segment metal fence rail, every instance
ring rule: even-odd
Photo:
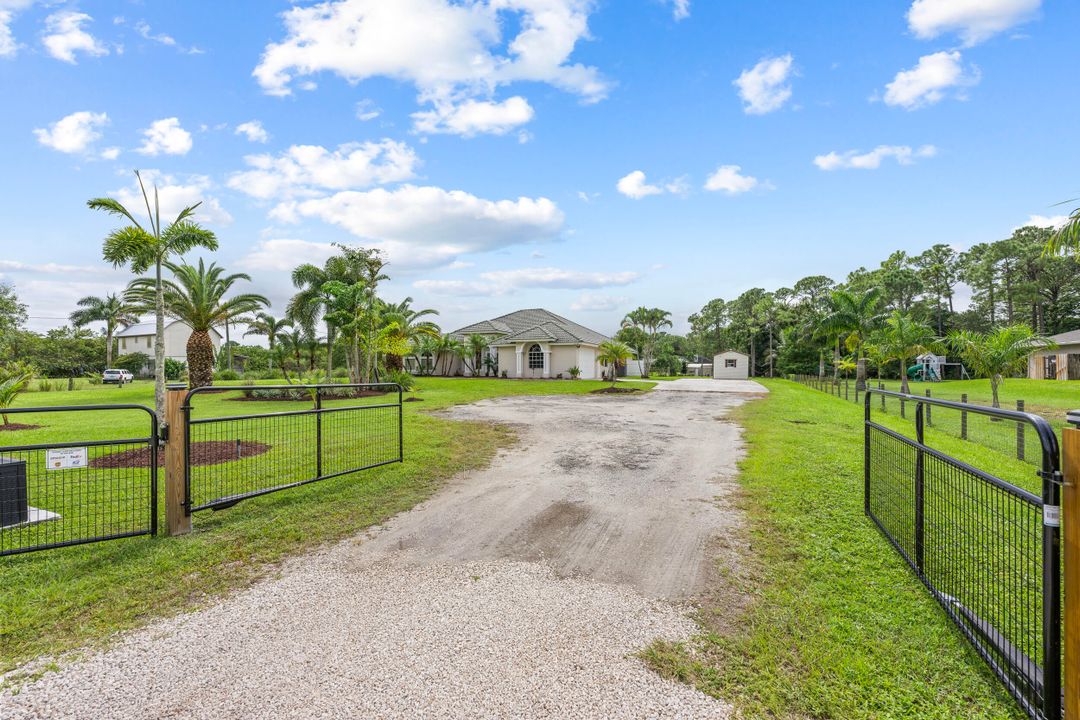
[[[986,406],[969,403],[967,393],[951,401],[968,407],[959,412],[934,414],[929,408],[926,413],[926,425],[936,430],[1036,465],[1041,461],[1040,439],[1025,422],[1003,422],[1000,417],[981,414],[977,409]],[[864,401],[866,391],[858,390],[854,381],[847,378],[820,377],[815,375],[792,375],[792,381],[855,403]],[[914,405],[901,392],[879,393],[872,409],[909,420],[914,420]],[[889,390],[885,382],[867,380],[867,388],[876,391]],[[1025,412],[1025,402],[1019,399],[1016,403],[1018,412]],[[931,397],[931,389],[924,389],[925,397]],[[900,388],[899,382],[893,382],[892,387]]]
[[[4,413],[11,416],[77,414],[98,428],[111,428],[110,416],[123,412],[145,412],[148,420],[146,436],[51,442],[0,447],[0,556],[121,538],[156,534],[157,524],[158,429],[157,417],[151,409],[140,405],[96,405],[82,406],[5,409]]]
[[[1061,567],[1058,511],[1061,479],[1057,438],[1047,421],[1035,415],[871,389],[864,396],[864,509],[943,607],[947,614],[1031,718],[1059,720],[1062,712]],[[942,418],[957,413],[974,413],[1002,423],[1022,423],[1038,442],[1042,495],[1036,495],[927,445],[925,431],[928,417]],[[916,424],[914,439],[873,421],[872,408],[882,398],[907,404]]]
[[[195,417],[192,399],[202,394],[221,390],[213,388],[199,388],[188,391],[182,408],[187,429],[185,451],[185,507],[188,514],[205,509],[221,509],[232,506],[241,500],[403,460],[402,411],[402,387],[392,383],[342,385],[229,386],[228,390],[307,394],[312,406],[304,409],[204,418]],[[378,401],[390,395],[395,401],[356,404],[356,396],[363,395]]]

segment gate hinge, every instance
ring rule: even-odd
[[[1039,470],[1035,473],[1044,480],[1048,480],[1056,485],[1063,486],[1064,484],[1063,473],[1059,470],[1055,470],[1051,472]]]

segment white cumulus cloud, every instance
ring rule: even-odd
[[[950,88],[962,88],[978,84],[980,77],[978,69],[972,65],[968,70],[963,67],[961,53],[957,51],[943,51],[921,57],[914,68],[898,72],[893,81],[886,85],[884,99],[886,104],[912,110],[937,103],[945,97]]]
[[[440,120],[442,116],[455,116],[454,108],[469,100],[500,106],[503,120],[489,125],[501,130],[511,109],[520,117],[524,105],[510,106],[491,99],[498,88],[519,81],[544,83],[575,94],[590,103],[604,98],[610,86],[596,68],[570,60],[577,43],[589,38],[588,17],[593,8],[592,0],[480,0],[463,4],[448,0],[335,0],[314,5],[292,7],[283,14],[286,34],[283,40],[268,44],[253,75],[266,92],[273,95],[290,95],[294,84],[321,72],[333,72],[353,84],[379,76],[412,83],[417,89],[419,102],[433,105],[434,118],[420,117],[417,125],[451,133],[453,125]],[[465,122],[465,127],[481,133],[480,126]],[[503,37],[505,28],[515,28],[513,37]]]
[[[500,270],[479,273],[478,280],[419,280],[413,283],[414,287],[437,294],[466,297],[506,295],[521,289],[588,289],[627,285],[639,279],[641,274],[634,272],[592,272],[549,267]]]
[[[502,102],[469,99],[456,104],[452,103],[437,102],[434,109],[413,113],[414,128],[417,132],[433,134],[456,134],[469,137],[484,133],[502,135],[532,120],[535,112],[524,97],[514,96]]]
[[[244,160],[252,169],[232,174],[228,181],[229,187],[260,199],[318,194],[320,191],[358,189],[380,184],[404,181],[414,177],[419,160],[412,148],[404,143],[386,139],[378,142],[351,143],[342,145],[335,150],[313,145],[296,145],[277,155],[263,154],[247,156]]]
[[[18,12],[27,8],[32,4],[34,0],[0,0],[0,58],[12,58],[18,53],[19,45],[11,29],[11,24]]]
[[[143,130],[144,141],[137,151],[142,154],[150,156],[156,156],[160,154],[183,155],[190,151],[193,144],[191,134],[181,127],[179,119],[174,117],[157,120],[151,123],[150,127]]]
[[[1032,19],[1037,13],[1041,5],[1041,0],[914,0],[907,14],[909,29],[920,39],[933,39],[945,33],[957,33],[966,45],[970,47],[1012,27]]]
[[[744,193],[759,187],[766,187],[755,177],[742,174],[740,165],[722,165],[706,178],[705,189],[711,191],[718,191],[733,195]]]
[[[765,114],[779,109],[792,96],[792,89],[789,80],[793,73],[793,58],[790,53],[777,57],[767,57],[758,62],[754,67],[743,71],[733,83],[738,89],[738,94],[744,102],[744,112],[748,114]]]
[[[81,26],[92,21],[92,17],[86,14],[72,11],[61,11],[49,15],[45,21],[45,33],[42,38],[42,42],[48,53],[56,59],[73,64],[76,64],[76,53],[82,53],[91,56],[103,56],[109,53],[108,48]]]
[[[290,271],[300,264],[309,263],[321,266],[325,260],[336,253],[336,248],[330,243],[315,242],[298,239],[279,238],[262,240],[237,263],[244,269],[278,271]]]
[[[1022,226],[1017,226],[1014,230],[1019,229],[1019,227],[1030,226],[1057,229],[1063,226],[1069,219],[1069,215],[1062,215],[1048,216],[1037,214],[1032,214]]]
[[[80,111],[68,115],[55,122],[51,123],[47,129],[39,128],[33,131],[39,143],[58,151],[71,154],[85,152],[95,141],[101,137],[100,128],[108,124],[109,119],[106,113],[97,113],[86,111]]]
[[[857,150],[852,150],[841,153],[833,151],[825,155],[815,156],[813,163],[822,170],[829,171],[841,169],[877,169],[885,158],[894,158],[899,165],[909,165],[914,163],[917,158],[927,158],[934,157],[937,153],[937,148],[932,145],[925,145],[915,149],[909,146],[885,145],[879,145],[871,151],[863,153]]]
[[[662,194],[665,190],[657,185],[649,184],[646,179],[646,174],[640,170],[635,170],[618,180],[616,186],[617,190],[622,194],[633,199],[640,199],[651,195]]]
[[[153,169],[142,171],[141,175],[148,192],[153,198],[153,186],[157,186],[162,223],[169,222],[184,208],[201,202],[194,217],[196,222],[219,225],[227,225],[234,221],[232,217],[221,205],[219,200],[210,194],[214,185],[207,176],[195,175],[179,178]],[[130,185],[109,193],[139,217],[146,208],[137,180]]]
[[[676,21],[688,18],[690,15],[690,0],[671,0],[673,16]]]
[[[252,120],[240,124],[235,129],[235,134],[245,136],[250,142],[267,143],[270,137],[269,134],[265,129],[259,120]]]
[[[458,190],[449,191],[438,187],[405,185],[392,190],[344,191],[325,197],[279,203],[270,213],[274,219],[283,222],[297,222],[306,218],[314,218],[341,227],[370,244],[384,250],[396,265],[417,267],[447,264],[464,253],[489,251],[514,245],[554,240],[562,230],[565,217],[555,203],[546,198],[519,197],[515,200],[489,200]]]
[[[616,310],[629,304],[630,300],[627,296],[616,296],[594,293],[583,293],[579,297],[571,306],[571,310],[591,312],[612,311]]]

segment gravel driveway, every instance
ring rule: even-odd
[[[485,470],[456,479],[428,502],[354,539],[286,563],[281,574],[209,608],[155,624],[127,636],[111,648],[0,697],[1,718],[414,718],[512,717],[549,718],[727,718],[730,708],[689,688],[658,678],[633,655],[655,638],[681,639],[696,630],[685,611],[712,571],[713,542],[738,526],[739,518],[727,503],[740,450],[738,429],[723,417],[749,394],[688,391],[625,395],[503,398],[455,408],[447,416],[509,423],[519,427],[521,441]]]

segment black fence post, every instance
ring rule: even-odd
[[[1025,427],[1026,423],[1022,422],[1017,422],[1016,431],[1016,440],[1017,446],[1016,451],[1018,460],[1025,460]],[[1016,410],[1023,413],[1025,406],[1024,400],[1016,400]]]
[[[968,415],[967,411],[961,411],[961,434],[960,436],[962,440],[967,440],[968,434]],[[968,395],[964,392],[961,396],[961,403],[966,405],[968,402]]]
[[[916,453],[915,478],[915,526],[914,530],[915,556],[916,568],[921,575],[924,571],[925,536],[925,494],[924,459],[923,446],[925,441],[924,432],[924,413],[925,405],[919,401],[916,406],[916,415],[915,419],[917,447]]]
[[[871,394],[867,392],[864,398],[864,512],[867,516],[871,515],[870,503],[871,481],[871,450],[870,446],[871,438]]]
[[[886,397],[883,393],[881,396],[881,410],[883,413],[886,412]],[[879,390],[884,390],[884,383],[878,382]]]
[[[403,462],[403,388],[399,383],[398,388],[398,427],[399,453],[398,460]]]
[[[1062,669],[1061,546],[1061,499],[1062,481],[1060,450],[1056,436],[1051,429],[1046,437],[1040,437],[1043,512],[1042,558],[1043,624],[1043,717],[1047,720],[1061,720],[1062,714],[1061,673]],[[1023,407],[1023,401],[1018,401],[1018,407]]]
[[[316,477],[322,477],[323,471],[323,464],[322,419],[322,392],[321,387],[316,387],[315,397],[316,419]]]
[[[932,409],[930,405],[925,405],[925,422],[927,426],[932,427]],[[927,388],[925,391],[925,396],[928,398],[932,397],[931,389]]]

